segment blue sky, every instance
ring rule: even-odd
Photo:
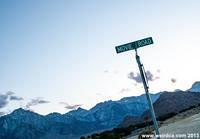
[[[128,74],[132,72],[136,74],[138,70],[134,56],[134,51],[130,51],[122,54],[116,54],[115,50],[115,46],[151,36],[154,40],[154,44],[140,49],[139,53],[146,69],[152,73],[154,78],[158,77],[160,78],[150,82],[150,91],[154,93],[163,90],[188,89],[194,81],[200,80],[200,67],[198,64],[200,57],[199,52],[200,20],[199,16],[200,12],[198,0],[155,1],[111,0],[61,0],[57,1],[53,0],[28,0],[11,1],[3,0],[0,3],[0,67],[0,93],[5,95],[9,91],[15,92],[13,95],[24,98],[23,100],[9,101],[0,111],[4,112],[8,112],[19,107],[25,107],[34,100],[43,100],[48,103],[35,104],[29,108],[41,114],[46,114],[54,111],[64,113],[70,110],[63,107],[67,106],[80,105],[84,108],[88,109],[95,105],[96,103],[110,99],[115,100],[128,96],[139,95],[144,92],[141,84],[128,78]],[[177,80],[173,83],[171,79]]]

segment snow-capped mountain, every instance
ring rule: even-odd
[[[186,91],[195,92],[200,92],[200,81],[196,82],[195,82],[189,90]]]
[[[145,111],[149,108],[147,102],[145,94],[143,94],[143,95],[135,97],[136,96],[123,98],[121,100],[117,101],[106,101],[102,103],[97,104],[96,106],[89,110],[89,113],[94,116],[95,119],[108,128],[111,128],[117,126],[123,119],[125,117],[128,115],[139,116]],[[151,94],[152,100],[154,102],[159,98],[160,94],[160,93],[156,94]]]
[[[57,138],[61,139],[64,138],[71,138],[69,139],[77,138],[82,135],[85,134],[105,129],[112,128],[116,126],[128,115],[139,116],[148,109],[147,101],[145,95],[134,97],[129,97],[123,98],[118,101],[106,101],[98,104],[89,110],[87,110],[80,108],[76,110],[71,111],[65,114],[55,113],[51,113],[45,116],[40,115],[36,113],[20,108],[15,110],[10,114],[0,117],[0,138],[10,139],[21,138],[26,138],[31,139],[40,138],[44,139]],[[151,96],[154,103],[158,98],[159,98],[160,94],[152,94]]]
[[[43,116],[36,113],[30,111],[24,110],[20,108],[14,111],[10,114],[5,116],[0,117],[0,139],[52,139],[56,139],[54,138],[63,139],[69,139],[78,138],[80,135],[85,134],[89,132],[96,131],[103,128],[95,122],[88,122],[77,120],[77,119],[73,117],[69,118],[64,117],[64,116],[57,113],[50,114],[46,116]]]

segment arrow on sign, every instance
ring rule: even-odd
[[[123,45],[117,46],[115,48],[117,53],[119,53],[131,50],[136,49],[140,47],[142,47],[148,45],[153,44],[153,40],[152,37],[148,37],[148,38],[143,39],[129,43]]]

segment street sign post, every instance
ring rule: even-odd
[[[147,99],[149,106],[150,113],[154,124],[154,128],[156,132],[157,138],[160,139],[159,134],[160,136],[158,125],[157,123],[155,114],[151,98],[149,92],[148,80],[147,79],[144,67],[140,60],[140,58],[137,52],[137,48],[138,48],[148,45],[153,44],[153,40],[152,37],[148,37],[150,38],[147,38],[133,42],[118,46],[115,47],[117,53],[119,53],[127,51],[132,50],[134,49],[136,53],[135,57],[138,65],[139,69],[143,84],[146,94]]]

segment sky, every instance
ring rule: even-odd
[[[135,58],[135,52],[132,51],[116,54],[115,47],[116,46],[148,37],[153,37],[154,44],[140,48],[138,52],[148,74],[150,90],[151,93],[156,93],[162,91],[173,91],[176,89],[186,90],[190,88],[193,83],[200,80],[200,67],[198,63],[200,58],[200,49],[199,45],[200,27],[199,9],[200,1],[196,0],[177,0],[159,1],[153,0],[149,1],[143,0],[138,1],[134,0],[46,0],[1,0],[0,4],[0,114],[8,113],[20,107],[31,110],[44,115],[53,112],[65,113],[78,107],[89,109],[98,103],[109,100],[118,100],[124,97],[142,95],[144,91],[138,72],[139,72]]]

